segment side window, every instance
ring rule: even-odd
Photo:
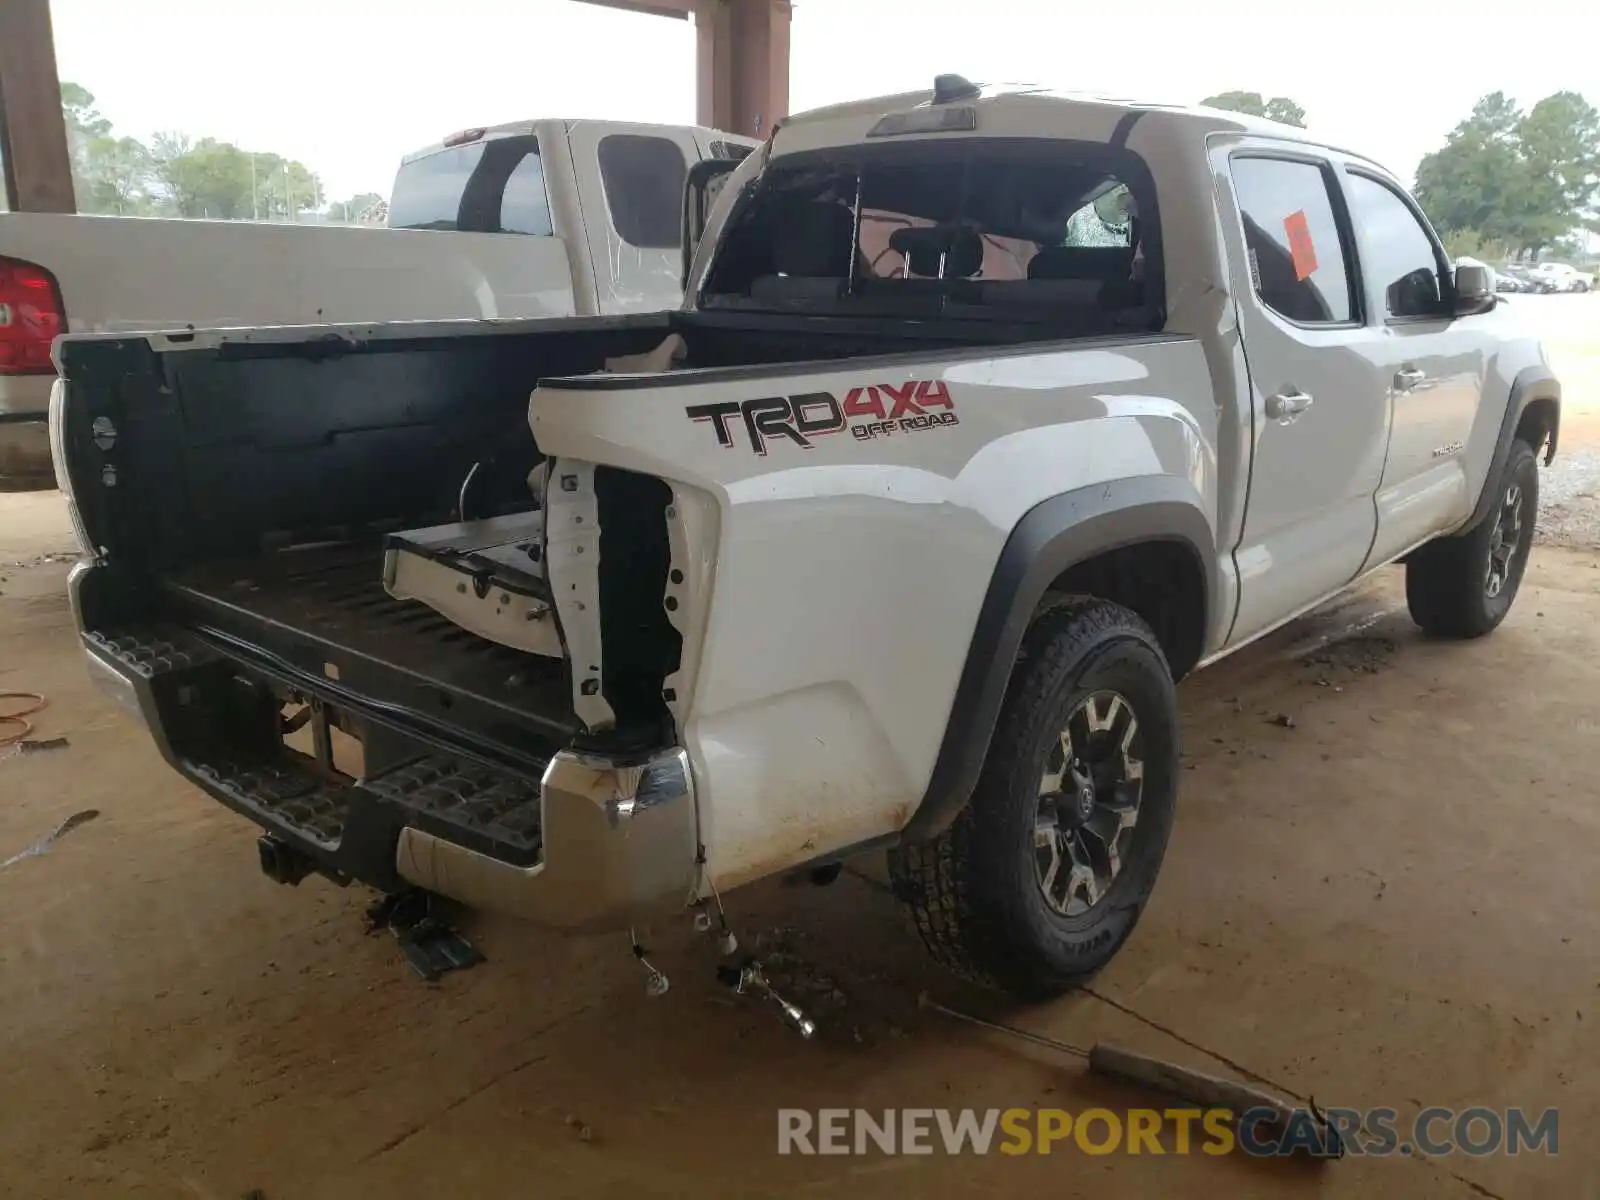
[[[1408,204],[1390,186],[1366,176],[1352,173],[1347,176],[1352,220],[1361,233],[1366,257],[1363,264],[1364,272],[1383,287],[1388,316],[1396,318],[1442,315],[1442,301],[1439,283],[1439,264],[1433,241]]]
[[[499,222],[500,232],[549,236],[554,234],[540,155],[535,151],[530,151],[521,158],[508,176],[502,196]]]
[[[639,248],[678,248],[681,240],[681,214],[687,171],[685,157],[676,142],[656,136],[613,134],[602,138],[598,147],[599,166],[606,200],[617,233],[628,243]]]
[[[1234,183],[1242,215],[1251,281],[1262,302],[1286,318],[1306,325],[1350,322],[1354,314],[1345,248],[1333,210],[1326,169],[1311,163],[1284,159],[1239,157],[1231,162]]]

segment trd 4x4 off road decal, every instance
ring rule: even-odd
[[[857,441],[959,424],[946,383],[926,380],[893,385],[881,384],[850,388],[842,404],[831,393],[819,392],[690,406],[685,411],[693,421],[711,423],[720,447],[734,446],[733,421],[740,420],[754,453],[765,457],[770,439],[787,439],[806,449],[813,448],[813,439],[848,429]]]

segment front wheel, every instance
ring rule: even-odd
[[[1168,666],[1152,631],[1137,615],[1119,605],[1074,597],[1047,611],[1027,633],[974,795],[948,830],[930,841],[898,848],[890,854],[891,882],[934,958],[958,973],[1032,999],[1057,995],[1084,981],[1111,958],[1131,934],[1155,883],[1172,825],[1178,770],[1177,702]]]
[[[1453,538],[1440,539],[1421,548],[1406,564],[1406,589],[1409,612],[1419,626],[1432,635],[1462,638],[1480,637],[1494,630],[1507,615],[1520,585],[1531,549],[1538,506],[1538,466],[1533,448],[1521,440],[1513,441],[1498,487],[1496,500],[1488,515],[1472,530]]]

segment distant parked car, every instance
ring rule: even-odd
[[[1532,290],[1532,285],[1513,268],[1507,266],[1494,269],[1495,289],[1498,293],[1525,293]]]
[[[1530,276],[1539,282],[1548,285],[1548,290],[1554,292],[1588,292],[1593,285],[1591,277],[1568,264],[1562,263],[1542,263],[1530,270]]]
[[[1532,293],[1551,293],[1557,290],[1556,283],[1537,273],[1536,268],[1526,264],[1510,264],[1504,269],[1505,273],[1511,275],[1521,283],[1524,291]]]

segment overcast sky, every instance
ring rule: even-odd
[[[320,175],[331,200],[370,190],[387,194],[400,155],[462,127],[543,116],[693,122],[695,36],[691,23],[629,14],[561,0],[51,0],[61,76],[87,87],[118,131],[143,138],[159,130],[179,130],[297,157]],[[1552,91],[1573,88],[1600,104],[1600,4],[1588,0],[1140,0],[796,0],[793,13],[791,109],[929,85],[936,72],[956,71],[978,81],[1016,81],[1148,99],[1192,102],[1209,93],[1236,88],[1289,96],[1308,109],[1308,123],[1329,139],[1377,157],[1406,178],[1484,91],[1503,89],[1526,106]]]

